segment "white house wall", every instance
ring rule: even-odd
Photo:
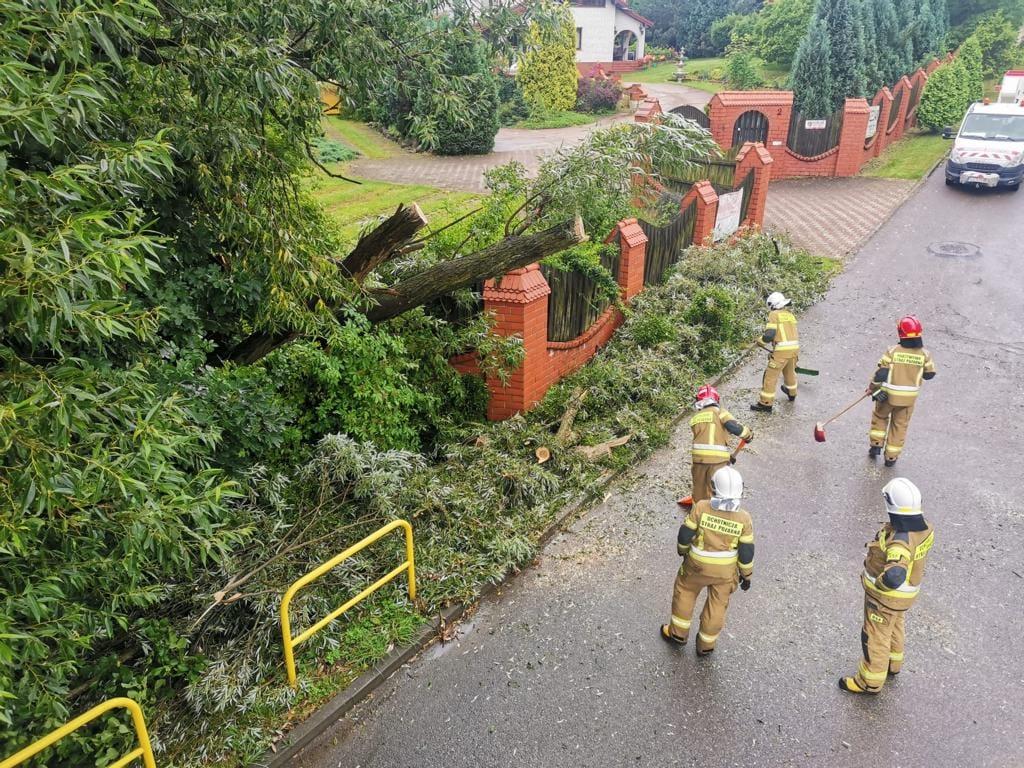
[[[577,50],[576,61],[581,62],[613,62],[615,35],[624,30],[631,30],[638,38],[637,59],[644,57],[646,29],[643,24],[617,9],[611,0],[607,0],[604,7],[593,7],[571,6],[575,28],[582,28],[582,47]]]
[[[645,54],[645,36],[646,30],[643,24],[615,8],[615,34],[624,30],[630,30],[637,36],[638,40],[636,58],[641,59]],[[614,34],[611,39],[614,41]]]
[[[612,62],[614,44],[616,17],[620,15],[610,1],[606,3],[604,8],[584,7],[571,7],[577,29],[582,28],[582,46],[577,52],[576,60],[582,62]]]

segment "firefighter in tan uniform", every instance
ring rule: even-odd
[[[926,560],[934,540],[934,532],[923,516],[920,490],[906,478],[896,478],[886,485],[883,494],[890,520],[869,544],[862,577],[862,584],[865,592],[864,617],[861,639],[863,658],[855,676],[839,678],[839,687],[847,692],[878,694],[889,675],[899,675],[904,659],[905,614],[915,601],[924,577]]]
[[[734,461],[728,443],[728,435],[733,435],[748,443],[753,440],[753,431],[736,421],[732,414],[721,407],[719,392],[709,384],[698,388],[694,404],[698,411],[691,419],[690,424],[693,436],[691,459],[692,484],[691,494],[678,502],[680,506],[689,507],[696,502],[710,499],[712,495],[712,477],[720,469]]]
[[[799,336],[796,317],[785,308],[792,302],[781,293],[775,292],[766,299],[770,311],[763,335],[758,345],[770,352],[768,365],[764,374],[759,401],[751,406],[751,410],[772,413],[780,373],[785,381],[782,390],[788,397],[791,402],[796,399],[798,386],[796,369],[799,355]]]
[[[717,471],[713,477],[714,495],[710,501],[699,501],[691,509],[678,532],[677,551],[684,559],[676,577],[673,597],[671,623],[661,626],[660,635],[666,642],[681,646],[688,641],[695,602],[702,591],[707,589],[707,598],[701,614],[696,646],[698,655],[704,656],[713,652],[717,639],[723,628],[731,595],[739,585],[745,591],[750,589],[754,556],[754,536],[751,515],[739,507],[743,492],[743,480],[736,470],[727,466]]]
[[[923,346],[923,326],[915,316],[906,316],[898,322],[899,345],[890,348],[880,360],[874,377],[868,388],[875,402],[869,435],[870,442],[869,455],[876,458],[884,450],[886,468],[893,466],[903,451],[909,424],[923,380],[931,380],[937,373],[931,354]]]

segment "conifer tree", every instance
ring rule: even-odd
[[[833,93],[833,110],[841,107],[846,98],[864,96],[866,91],[866,81],[864,65],[864,47],[863,36],[854,9],[853,0],[834,0],[824,17],[831,52],[830,65]],[[819,12],[827,6],[823,1],[819,6]]]
[[[800,46],[795,57],[791,83],[795,98],[795,108],[806,117],[815,118],[826,117],[834,111],[835,95],[832,82],[830,64],[832,59],[830,42],[824,20],[816,17],[811,23],[806,36]]]

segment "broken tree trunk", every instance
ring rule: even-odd
[[[396,255],[403,245],[413,238],[428,222],[418,205],[414,204],[410,207],[401,204],[394,214],[370,232],[362,236],[351,253],[346,257],[341,266],[342,272],[360,284],[376,268]]]
[[[573,219],[538,233],[507,238],[476,253],[437,265],[407,279],[392,287],[371,293],[371,297],[378,303],[364,312],[372,322],[381,322],[488,278],[500,276],[512,270],[538,261],[587,240],[581,217]],[[253,364],[277,348],[300,337],[296,332],[271,333],[258,332],[251,335],[232,350],[224,359],[241,364]]]
[[[397,316],[414,308],[428,303],[436,298],[470,286],[481,280],[500,276],[511,270],[539,261],[558,252],[583,242],[587,239],[581,218],[577,216],[574,220],[560,224],[535,234],[510,237],[473,254],[444,263],[409,278],[390,288],[371,294],[378,304],[365,313],[372,322],[380,322]]]

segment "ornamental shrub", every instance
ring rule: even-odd
[[[483,44],[467,44],[456,47],[451,57],[451,73],[453,77],[476,81],[470,89],[473,94],[468,100],[468,108],[464,114],[454,115],[443,101],[435,103],[437,127],[434,151],[442,155],[458,155],[487,154],[493,149],[495,136],[499,128],[499,109],[498,84],[487,57]]]
[[[519,83],[525,101],[532,113],[554,112],[571,110],[576,103],[578,72],[575,59],[576,37],[572,18],[567,9],[563,13],[562,22],[549,28],[536,24],[531,25],[527,41],[527,50],[520,59],[518,75]]]
[[[498,114],[500,126],[511,126],[529,117],[529,109],[525,101],[517,80],[514,76],[503,74],[498,76],[498,95],[499,101]]]
[[[1013,65],[1017,47],[1017,29],[1005,16],[1002,11],[997,11],[983,18],[978,24],[973,36],[977,39],[981,49],[985,77],[1000,77]]]
[[[589,76],[579,78],[577,89],[576,111],[587,113],[594,113],[615,111],[623,96],[623,90],[620,84],[609,78],[598,78]]]
[[[744,47],[737,46],[731,49],[727,58],[727,75],[730,86],[740,90],[753,90],[763,85],[763,81],[759,73],[752,53]]]
[[[921,124],[933,130],[939,130],[945,126],[956,125],[962,120],[976,90],[976,85],[972,84],[971,75],[964,63],[957,59],[935,71],[926,83],[917,112],[917,118]]]
[[[966,82],[968,86],[969,100],[972,102],[981,100],[984,96],[983,56],[981,47],[976,36],[970,36],[961,46],[958,52],[957,57],[963,65],[967,77]]]

